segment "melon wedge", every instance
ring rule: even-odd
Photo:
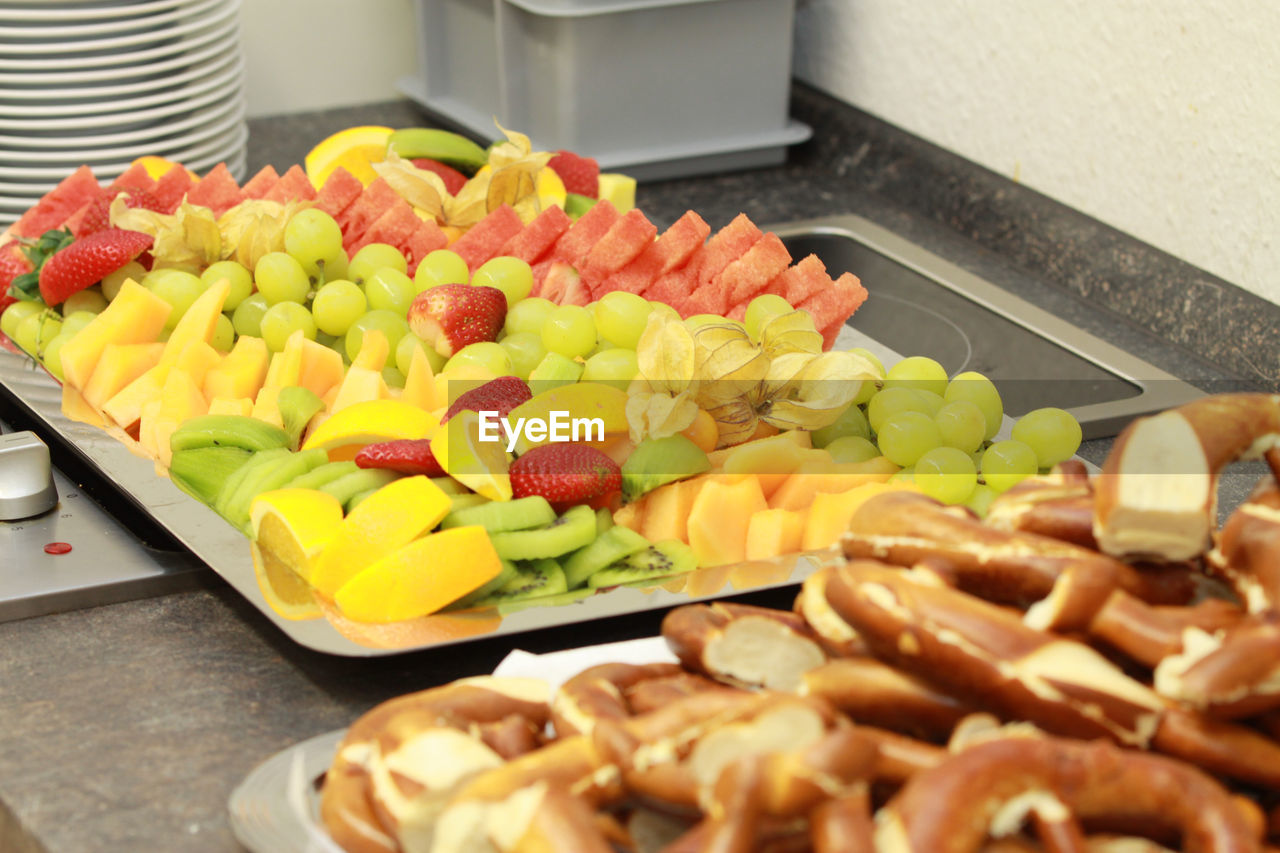
[[[61,355],[64,382],[82,390],[90,378],[105,347],[109,344],[129,344],[155,342],[159,336],[171,309],[169,304],[146,288],[131,280],[126,280],[115,299],[87,325],[62,346]]]

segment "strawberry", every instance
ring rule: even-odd
[[[0,312],[18,300],[18,296],[10,293],[10,286],[17,277],[30,273],[34,268],[31,262],[23,251],[20,243],[16,241],[10,241],[0,247]]]
[[[91,286],[149,249],[153,242],[152,236],[141,232],[119,229],[108,229],[75,241],[51,255],[39,269],[39,291],[46,304],[52,306],[59,304],[72,294]]]
[[[619,465],[602,452],[588,445],[561,442],[542,445],[532,449],[517,458],[510,466],[509,472],[514,498],[539,494],[547,499],[559,513],[574,505],[597,503],[621,488],[621,471]]]
[[[467,176],[447,164],[428,158],[415,158],[411,161],[417,168],[434,172],[443,180],[446,190],[452,195],[457,195],[468,180]]]
[[[598,199],[598,180],[600,171],[598,163],[594,158],[584,157],[566,150],[561,150],[546,164],[561,178],[567,192]]]
[[[439,354],[449,357],[471,343],[495,340],[503,327],[507,309],[506,296],[501,290],[491,287],[460,284],[447,284],[431,288],[417,295],[409,309],[407,317],[409,325],[416,335],[435,349]]]
[[[405,439],[372,443],[363,447],[356,455],[354,459],[357,466],[363,469],[378,468],[390,470],[409,475],[425,475],[429,477],[443,476],[445,472],[432,453],[429,439]]]
[[[517,376],[502,376],[489,381],[460,395],[448,409],[441,423],[446,422],[460,411],[468,410],[477,411],[496,411],[504,418],[516,407],[532,398],[532,393],[528,385]]]
[[[126,205],[131,208],[140,208],[157,212],[166,212],[158,199],[150,191],[134,188],[125,188],[114,194],[104,194],[94,201],[87,210],[76,229],[75,236],[81,238],[111,228],[109,215],[110,207],[116,197],[121,193],[125,193]]]

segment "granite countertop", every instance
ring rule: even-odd
[[[7,851],[237,850],[225,810],[229,793],[258,762],[293,743],[345,725],[374,704],[391,696],[492,669],[513,645],[539,651],[654,634],[661,612],[431,651],[366,661],[329,657],[296,646],[211,572],[193,591],[0,625],[0,849]],[[813,139],[791,150],[786,166],[640,185],[639,204],[661,225],[694,208],[716,228],[741,211],[762,225],[855,212],[1203,388],[1276,388],[1280,378],[1280,308],[813,90],[796,86],[791,113],[814,128]],[[433,123],[409,101],[252,121],[248,168],[297,164],[314,142],[343,127],[370,123],[404,126]],[[1100,440],[1083,448],[1085,457],[1100,461],[1108,443]],[[785,606],[790,595],[761,593],[751,600]]]

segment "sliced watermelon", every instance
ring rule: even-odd
[[[602,289],[606,291],[622,290],[643,295],[652,282],[660,276],[684,265],[697,249],[703,245],[710,232],[710,226],[696,212],[689,210],[659,236],[628,264],[609,277]]]
[[[78,238],[82,236],[80,229],[85,218],[89,211],[101,203],[101,199],[105,199],[106,195],[87,202],[66,218],[61,227],[68,229]],[[4,293],[1,289],[0,293]]]
[[[782,296],[790,304],[797,307],[803,302],[815,294],[830,288],[833,283],[823,263],[816,255],[810,254],[775,277],[766,287],[764,292]]]
[[[193,183],[190,175],[185,168],[178,166],[170,169],[158,180],[151,192],[155,203],[163,213],[173,213],[180,205],[184,196],[188,193]]]
[[[241,187],[245,199],[264,199],[272,188],[279,182],[280,176],[273,166],[268,164],[262,168]]]
[[[113,196],[120,191],[126,189],[134,189],[149,190],[153,188],[155,183],[143,164],[134,163],[110,184],[107,189]]]
[[[537,296],[550,299],[551,297],[545,296],[545,282],[547,274],[552,266],[558,262],[554,258],[544,257],[543,259],[531,265],[534,283],[530,295]]]
[[[369,243],[384,243],[395,247],[405,254],[408,247],[409,240],[422,222],[408,203],[402,200],[397,204],[392,204],[368,227],[363,235],[352,246],[353,253]]]
[[[10,236],[36,238],[49,230],[61,227],[68,217],[98,198],[103,191],[89,166],[81,166],[52,189],[33,207],[21,216],[9,230]]]
[[[636,258],[646,247],[652,244],[657,233],[657,229],[640,210],[633,208],[621,216],[590,249],[579,264],[579,270],[584,281],[595,297],[606,292],[602,286],[608,277]]]
[[[662,302],[671,306],[684,316],[688,316],[681,308],[690,296],[696,281],[693,271],[684,266],[666,274],[655,280],[644,293],[645,298],[654,301]]]
[[[726,267],[715,280],[715,285],[725,292],[728,306],[745,303],[764,289],[772,279],[785,270],[791,263],[791,255],[777,234],[770,232],[761,237],[753,246]]]
[[[194,184],[187,194],[188,203],[209,207],[215,215],[219,215],[242,201],[244,197],[240,188],[224,163],[220,163]]]
[[[589,296],[575,268],[567,262],[559,260],[551,260],[548,264],[541,286],[539,296],[559,304],[572,304],[585,305],[589,300]]]
[[[724,315],[729,319],[740,321],[744,321],[746,312],[747,305],[746,301],[735,305]]]
[[[710,284],[728,265],[739,258],[755,244],[763,235],[759,228],[744,214],[739,214],[732,221],[717,232],[686,264],[694,270],[699,286]]]
[[[813,318],[815,328],[822,332],[828,348],[841,327],[867,299],[868,293],[858,278],[847,271],[834,281],[831,287],[815,293],[797,307],[809,312]]]
[[[448,243],[448,237],[433,220],[423,220],[413,214],[418,221],[418,227],[409,235],[405,247],[405,254],[411,276],[416,270],[418,265],[430,252],[445,248]]]
[[[263,198],[283,204],[293,200],[312,200],[316,198],[316,190],[303,169],[295,164],[289,168],[269,190]]]
[[[381,178],[377,178],[365,187],[360,197],[351,203],[336,219],[344,234],[344,247],[350,254],[354,254],[352,246],[357,243],[371,224],[396,203],[404,203],[400,196]]]
[[[572,226],[559,238],[549,254],[553,257],[576,265],[620,217],[614,205],[606,200],[600,200],[574,222]]]
[[[316,196],[316,207],[336,218],[363,193],[364,185],[343,167],[337,167],[328,177]]]
[[[523,230],[525,226],[512,206],[504,204],[490,212],[453,243],[449,248],[465,260],[470,270],[474,272],[484,263],[496,255],[505,243]]]
[[[696,286],[684,301],[677,309],[685,317],[703,313],[715,314],[723,316],[727,314],[731,306],[728,298],[728,294],[713,281]]]
[[[499,250],[498,255],[516,257],[532,264],[540,260],[570,226],[573,222],[559,206],[550,206],[545,209],[517,234],[511,237]]]

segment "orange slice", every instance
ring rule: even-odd
[[[439,424],[437,416],[413,404],[396,399],[377,399],[351,404],[328,417],[313,430],[304,443],[303,449],[320,448],[331,450],[349,445],[362,445],[389,440],[430,438]]]
[[[263,553],[256,543],[251,543],[251,552],[256,580],[264,598],[275,612],[283,618],[292,621],[302,621],[321,617],[324,613],[316,600],[311,586],[273,555]]]
[[[343,519],[343,506],[331,495],[315,490],[286,488],[262,493],[253,500],[250,512],[252,547],[256,579],[264,596],[276,612],[287,619],[309,619],[321,615],[307,581],[314,561],[324,549]]]
[[[357,126],[340,131],[319,142],[305,157],[305,169],[308,176],[317,188],[321,187],[330,174],[341,166],[366,185],[378,177],[371,164],[385,158],[388,137],[393,132],[391,128],[379,126]]]
[[[484,528],[477,525],[449,529],[420,538],[368,566],[345,582],[334,596],[335,602],[346,617],[359,622],[385,623],[412,619],[433,613],[479,587],[498,575],[502,565]]]
[[[361,501],[337,526],[333,537],[312,565],[308,580],[320,594],[332,598],[343,585],[362,570],[404,546],[436,526],[451,509],[450,497],[427,477],[419,475],[396,479]]]

